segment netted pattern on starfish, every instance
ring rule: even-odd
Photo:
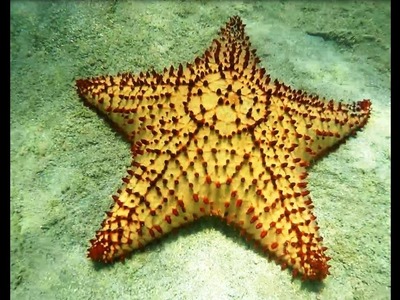
[[[306,187],[307,167],[310,162],[366,124],[370,111],[370,101],[365,100],[352,104],[328,101],[291,88],[276,80],[272,81],[264,68],[258,66],[259,60],[244,32],[245,26],[237,16],[231,18],[202,56],[195,59],[193,64],[179,65],[176,69],[172,66],[160,73],[154,71],[135,75],[130,73],[77,80],[78,93],[90,105],[109,118],[112,122],[131,142],[133,161],[118,193],[112,197],[115,202],[92,242],[87,256],[94,260],[111,262],[182,225],[204,216],[217,216],[238,227],[281,263],[282,267],[291,266],[294,275],[301,273],[304,279],[324,279],[329,273],[328,261],[312,208],[312,202]]]

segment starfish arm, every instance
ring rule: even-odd
[[[140,248],[152,241],[159,238],[174,229],[192,221],[196,218],[200,217],[204,214],[199,210],[194,213],[195,206],[188,201],[193,202],[193,192],[188,186],[188,180],[185,176],[187,171],[180,168],[179,159],[182,152],[175,154],[153,152],[142,156],[137,154],[127,177],[123,178],[124,183],[113,198],[115,202],[111,210],[107,213],[107,217],[102,224],[102,228],[96,232],[96,237],[91,242],[91,246],[87,256],[96,261],[111,262],[117,259],[124,259],[132,250]]]
[[[279,140],[279,136],[272,134],[266,138],[264,127],[260,125],[251,132],[251,139],[256,146],[247,156],[247,160],[244,168],[240,170],[241,176],[241,182],[245,185],[238,189],[237,199],[244,199],[235,204],[243,207],[240,212],[230,211],[227,217],[230,221],[239,225],[245,235],[254,240],[284,268],[291,267],[294,276],[301,274],[303,279],[314,280],[324,279],[329,273],[328,257],[324,253],[327,248],[322,245],[322,238],[319,234],[319,228],[316,222],[316,218],[312,212],[313,207],[309,192],[306,188],[307,184],[306,180],[307,174],[305,167],[307,163],[293,154],[288,152],[283,148],[271,147],[271,141]]]
[[[96,110],[101,114],[107,117],[114,127],[121,132],[130,142],[134,142],[151,139],[156,137],[158,133],[165,134],[164,127],[170,127],[168,123],[174,123],[174,133],[183,128],[185,120],[181,120],[181,115],[177,112],[176,107],[181,106],[183,101],[187,98],[190,85],[195,78],[193,75],[193,69],[189,63],[185,70],[181,64],[176,70],[172,66],[168,69],[164,69],[163,73],[149,72],[144,74],[134,75],[130,73],[125,73],[115,76],[103,76],[92,78],[80,79],[76,81],[77,90],[80,97],[84,99],[87,104]]]
[[[322,238],[319,234],[316,218],[312,212],[313,205],[306,186],[307,173],[305,168],[307,163],[282,147],[275,147],[279,142],[280,136],[269,133],[264,129],[266,124],[259,124],[253,128],[249,126],[245,133],[229,135],[224,139],[213,130],[207,128],[198,132],[197,137],[207,136],[206,141],[197,143],[198,148],[205,149],[211,147],[212,151],[202,151],[202,162],[206,162],[207,170],[200,174],[200,178],[206,178],[202,191],[196,191],[200,196],[208,199],[211,204],[210,214],[218,216],[226,220],[228,224],[235,224],[243,234],[257,242],[261,247],[281,264],[283,268],[290,266],[294,275],[301,274],[303,279],[320,280],[326,277],[329,273],[329,267],[327,263],[330,258],[325,255],[326,248],[322,244]],[[232,125],[230,129],[237,130],[238,124]]]
[[[191,221],[201,215],[199,210],[197,215],[193,212],[194,205],[188,205],[188,200],[193,198],[193,192],[189,187],[194,185],[188,181],[191,176],[187,176],[189,165],[182,167],[181,162],[186,154],[186,148],[193,137],[193,133],[180,138],[188,142],[171,143],[175,135],[168,131],[169,135],[164,133],[162,142],[135,144],[133,151],[133,161],[127,176],[123,178],[123,185],[113,197],[115,202],[111,211],[107,213],[107,218],[102,224],[102,229],[96,232],[96,238],[91,241],[92,245],[87,255],[94,260],[106,262],[111,262],[118,258],[123,258],[133,250],[139,248],[169,232],[173,229]],[[196,126],[190,123],[185,127],[196,132]]]
[[[224,78],[224,72],[226,71],[235,72],[239,74],[246,74],[246,76],[254,71],[257,67],[257,65],[260,61],[256,54],[256,49],[252,49],[248,36],[244,33],[245,25],[238,16],[233,16],[226,24],[226,26],[221,28],[217,39],[214,39],[210,47],[205,52],[201,59],[207,63],[207,69],[211,68],[218,71]]]
[[[365,125],[370,117],[371,109],[371,101],[366,99],[350,104],[330,100],[320,99],[316,96],[309,96],[305,92],[293,90],[276,80],[265,87],[266,93],[270,103],[268,118],[274,121],[269,124],[276,124],[269,129],[276,130],[277,138],[285,136],[284,145],[289,152],[294,151],[294,155],[310,163],[320,157],[328,151],[344,142],[348,137],[353,135]]]

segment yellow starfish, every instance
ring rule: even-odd
[[[243,233],[255,241],[284,267],[291,266],[294,276],[301,273],[303,279],[322,280],[329,274],[328,261],[312,208],[312,202],[306,187],[306,167],[314,160],[363,126],[369,118],[371,102],[367,99],[351,104],[329,101],[295,90],[276,80],[272,81],[264,68],[258,66],[259,61],[244,31],[245,26],[238,16],[233,16],[204,54],[185,66],[171,67],[158,74],[154,71],[139,75],[125,74],[77,80],[78,93],[87,103],[106,116],[131,142],[133,160],[122,186],[114,197],[115,202],[92,242],[87,256],[96,261],[111,262],[118,258],[122,259],[133,250],[141,247],[178,227],[204,216],[217,216],[239,227]]]

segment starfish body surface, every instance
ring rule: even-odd
[[[113,197],[114,203],[91,243],[87,256],[96,261],[108,262],[124,258],[131,252],[183,225],[205,216],[217,216],[239,228],[244,235],[253,240],[280,263],[283,268],[290,267],[294,275],[300,274],[303,279],[323,280],[329,273],[328,257],[319,232],[306,180],[309,164],[364,126],[370,115],[371,102],[367,99],[350,104],[322,99],[292,88],[277,80],[272,81],[266,70],[258,65],[260,61],[245,34],[245,26],[238,16],[233,16],[203,55],[185,66],[171,67],[160,73],[153,71],[136,75],[129,73],[76,80],[78,93],[88,104],[107,117],[131,143],[132,163],[120,189]]]

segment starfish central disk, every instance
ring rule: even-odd
[[[350,104],[326,100],[292,88],[276,80],[272,81],[266,70],[258,65],[260,61],[251,46],[240,17],[231,18],[204,54],[185,66],[171,67],[160,73],[153,71],[136,75],[130,73],[77,80],[78,93],[88,104],[107,117],[116,128],[131,142],[132,162],[121,187],[113,198],[115,202],[92,242],[87,256],[96,261],[111,262],[118,258],[122,259],[133,250],[139,248],[177,228],[204,216],[216,216],[239,228],[243,234],[257,243],[283,267],[291,267],[294,275],[301,274],[303,279],[322,280],[329,274],[328,261],[316,221],[306,179],[308,165],[364,126],[370,115],[370,100],[364,100]]]

